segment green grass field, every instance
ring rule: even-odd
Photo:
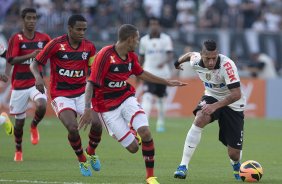
[[[145,168],[140,149],[137,154],[129,154],[123,147],[104,132],[102,141],[97,151],[101,161],[102,167],[101,172],[93,172],[93,177],[82,177],[80,174],[77,161],[74,153],[68,143],[66,131],[60,122],[55,118],[45,118],[39,127],[41,139],[39,144],[35,146],[30,143],[29,136],[29,130],[30,120],[27,120],[24,132],[23,147],[23,163],[16,163],[13,161],[14,151],[14,139],[5,135],[2,127],[0,133],[0,183],[10,184],[15,183],[59,184],[86,184],[90,183],[127,184],[138,184],[145,183]],[[226,149],[218,140],[218,124],[214,123],[206,127],[203,134],[201,142],[194,155],[189,167],[190,171],[188,178],[185,180],[174,179],[173,174],[180,161],[182,153],[184,141],[187,131],[191,125],[192,119],[181,119],[171,118],[167,120],[167,131],[164,133],[155,133],[154,119],[151,120],[151,128],[154,138],[156,151],[155,164],[155,174],[158,178],[159,182],[163,184],[179,184],[183,183],[196,184],[227,184],[238,183],[233,177],[231,167],[227,156]],[[264,174],[260,183],[269,184],[282,184],[282,136],[281,132],[282,128],[282,121],[277,121],[253,119],[247,119],[245,125],[245,138],[243,156],[243,161],[251,159],[260,162],[264,170]],[[87,132],[81,132],[84,148],[88,143]]]

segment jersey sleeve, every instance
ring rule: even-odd
[[[104,85],[104,79],[106,75],[109,68],[109,59],[110,55],[106,53],[102,50],[96,55],[95,59],[95,63],[94,61],[91,67],[91,72],[90,76],[88,80],[94,84],[94,85],[99,87]]]
[[[133,66],[132,70],[133,74],[137,76],[142,74],[144,70],[143,69],[140,64],[138,60],[138,56],[135,54],[133,54]]]
[[[15,34],[17,35],[12,36],[9,41],[8,45],[8,49],[6,54],[6,58],[9,63],[13,58],[18,56],[20,51],[19,44],[20,43],[19,36],[20,38],[19,34]]]
[[[56,51],[56,45],[58,44],[54,43],[55,41],[56,40],[51,40],[43,49],[43,50],[39,52],[35,58],[35,59],[39,64],[44,65],[45,65],[49,58],[53,56],[51,55],[54,55]]]
[[[240,87],[240,79],[239,77],[237,68],[234,62],[230,60],[226,60],[228,61],[224,62],[222,69],[222,73],[224,77],[226,84],[229,89]]]
[[[200,53],[196,52],[193,52],[193,54],[190,59],[190,64],[193,69],[200,61],[201,59],[201,57]]]
[[[139,46],[139,54],[141,55],[145,55],[145,49],[146,51],[145,47],[146,49],[145,44],[145,42],[144,44],[145,40],[144,38],[145,37],[141,38]]]

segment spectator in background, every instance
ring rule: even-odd
[[[251,55],[251,63],[244,69],[247,69],[251,74],[251,76],[256,77],[263,79],[270,79],[277,78],[278,76],[273,59],[267,55],[263,53],[255,53]]]

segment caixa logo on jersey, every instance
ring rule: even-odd
[[[116,81],[112,81],[108,83],[108,87],[113,88],[120,88],[126,86],[127,82],[126,84],[126,81],[120,81],[114,82]]]
[[[59,69],[58,73],[62,76],[66,76],[72,78],[76,78],[83,77],[84,75],[84,70],[71,70],[60,68],[62,69]]]
[[[27,65],[30,65],[35,59],[36,58],[32,58],[28,59],[21,64]]]

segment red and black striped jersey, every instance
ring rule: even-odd
[[[94,87],[94,98],[92,98],[92,102],[95,112],[104,112],[112,110],[118,107],[124,101],[129,97],[135,95],[135,91],[134,87],[129,84],[126,80],[132,75],[140,75],[144,72],[138,61],[138,56],[133,52],[129,52],[125,60],[121,59],[115,49],[115,45],[111,45],[105,47],[98,52],[96,56],[95,60],[91,68],[91,73],[89,79],[89,81],[93,83]]]
[[[84,39],[76,49],[71,46],[68,39],[68,35],[64,35],[54,39],[50,41],[42,51],[36,56],[35,60],[40,64],[45,65],[48,59],[50,59],[51,72],[50,81],[50,90],[51,98],[53,99],[59,96],[68,97],[75,97],[79,96],[85,92],[86,78],[88,71],[89,66],[92,64],[96,50],[96,49],[93,43],[85,39]]]
[[[15,34],[10,38],[8,48],[6,55],[7,61],[9,62],[14,58],[18,56],[23,56],[31,53],[36,50],[41,49],[45,48],[44,47],[51,39],[48,34],[37,32],[35,32],[34,37],[31,39],[26,38],[23,33],[24,32],[20,32]],[[34,59],[35,58],[31,58],[21,63],[14,64],[13,72],[11,81],[13,90],[14,89],[26,89],[31,87],[35,85],[35,80],[33,75],[30,70],[29,66],[30,64]],[[39,69],[42,73],[42,69],[41,65]]]

